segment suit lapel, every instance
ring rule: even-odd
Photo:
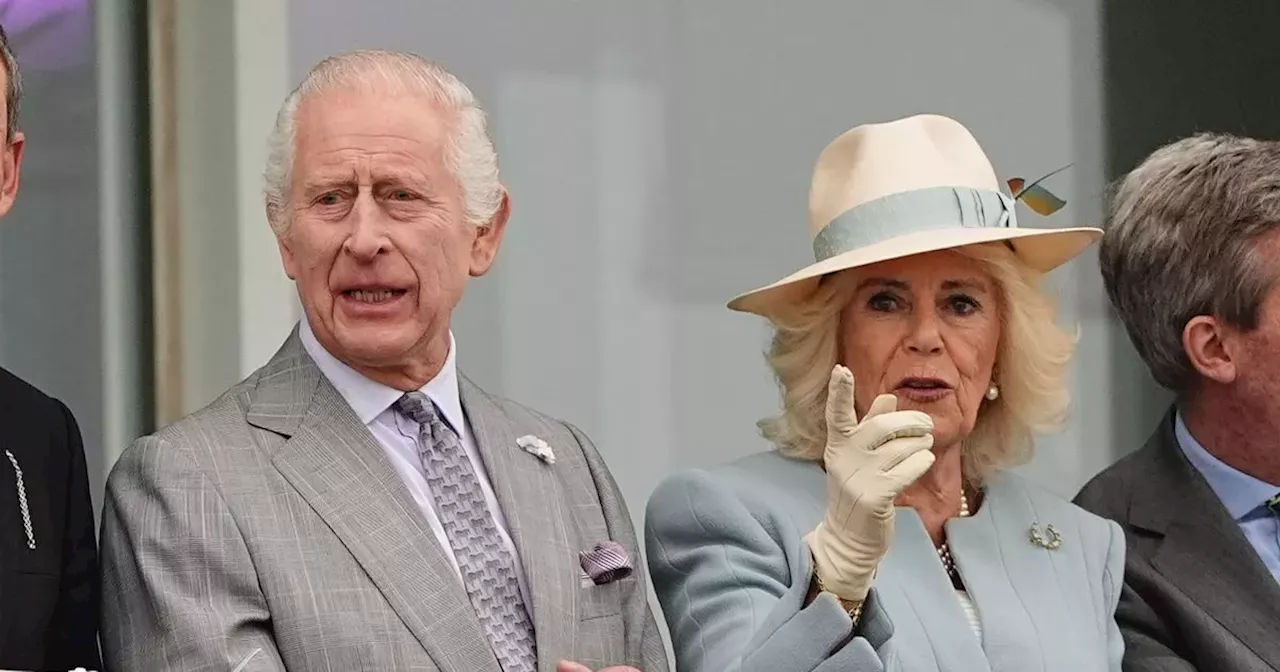
[[[1136,494],[1130,520],[1134,525],[1165,536],[1152,559],[1153,567],[1262,659],[1280,670],[1280,638],[1276,637],[1276,624],[1280,622],[1280,588],[1242,532],[1210,487],[1182,454],[1173,431],[1173,419],[1170,413],[1145,448],[1153,456],[1151,478],[1139,485],[1146,490]]]
[[[570,534],[567,526],[573,518],[565,508],[554,467],[517,446],[516,439],[524,433],[536,434],[536,428],[519,428],[489,396],[464,377],[460,376],[460,390],[464,410],[520,558],[529,588],[540,668],[552,670],[557,658],[573,649],[578,616],[576,596],[580,583],[576,560],[578,549],[569,544]]]
[[[1268,573],[1239,529],[1208,520],[1207,512],[1170,528],[1152,562],[1153,567],[1256,654],[1275,668],[1280,669],[1280,640],[1276,633],[1276,624],[1280,623],[1280,591],[1273,576]],[[1220,514],[1227,523],[1236,524],[1224,513]]]
[[[273,464],[339,538],[441,670],[464,672],[479,670],[497,672],[499,668],[459,580],[413,500],[376,440],[302,349],[295,334],[265,370],[246,417],[251,424],[288,437],[272,458]]]

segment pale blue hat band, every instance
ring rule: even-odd
[[[932,187],[889,195],[856,206],[838,216],[825,226],[812,241],[815,260],[819,262],[840,254],[902,236],[923,231],[952,229],[957,227],[982,228],[1017,227],[1013,200],[1002,192],[964,187]]]

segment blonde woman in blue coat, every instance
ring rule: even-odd
[[[680,672],[1082,672],[1119,670],[1124,646],[1113,616],[1122,584],[1124,545],[1121,529],[1005,470],[1030,458],[1034,435],[1060,426],[1068,407],[1065,375],[1076,339],[1057,325],[1055,307],[1038,286],[1042,275],[1085,250],[1102,232],[1094,228],[1024,229],[980,146],[963,126],[949,118],[927,115],[855,128],[831,142],[817,161],[810,194],[810,233],[817,262],[785,279],[732,300],[729,307],[766,316],[777,329],[768,358],[784,394],[782,413],[761,426],[778,449],[717,468],[677,474],[651,497],[646,515],[649,568],[667,619]]]

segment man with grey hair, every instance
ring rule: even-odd
[[[1145,446],[1095,477],[1076,498],[1079,505],[1122,523],[1128,540],[1125,588],[1116,615],[1126,641],[1125,670],[1280,670],[1280,445],[1280,210],[1280,143],[1204,133],[1158,149],[1122,181],[1115,195],[1099,257],[1107,291],[1138,352],[1157,381],[1176,395],[1176,402]]]
[[[271,361],[209,406],[131,446],[110,475],[103,522],[104,656],[111,669],[358,670],[414,669],[465,672],[593,672],[599,669],[665,671],[667,658],[647,598],[647,584],[632,523],[617,486],[588,438],[573,426],[483,391],[460,374],[450,320],[470,278],[486,274],[496,257],[511,209],[483,112],[467,87],[443,69],[413,54],[368,50],[332,57],[317,65],[283,103],[269,143],[265,201],[286,274],[295,281],[306,316]]]

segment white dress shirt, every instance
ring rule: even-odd
[[[418,449],[419,424],[397,412],[392,405],[405,393],[365,377],[337,359],[320,344],[305,318],[300,323],[299,333],[303,347],[381,446],[424,515],[460,582],[461,574],[446,533],[439,519]],[[514,559],[519,587],[527,609],[533,610],[522,564],[509,532],[461,405],[456,368],[456,343],[450,331],[450,350],[441,371],[420,390],[434,403],[445,420],[458,435],[478,480],[488,507],[494,517],[502,542]]]
[[[981,640],[982,638],[982,631],[981,622],[975,605],[966,590],[957,590],[956,594],[966,618],[974,634]]]

